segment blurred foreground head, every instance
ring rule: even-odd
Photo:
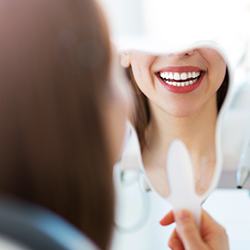
[[[111,52],[106,24],[100,11],[93,0],[14,0],[0,2],[0,143],[0,194],[14,197],[35,203],[47,207],[67,219],[83,231],[103,249],[107,248],[111,236],[113,215],[114,211],[111,160],[106,145],[101,106],[109,89]]]

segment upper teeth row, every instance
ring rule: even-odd
[[[200,74],[200,72],[184,72],[180,73],[176,72],[161,72],[160,75],[162,78],[174,80],[186,80],[192,78],[197,78]]]

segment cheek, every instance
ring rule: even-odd
[[[130,64],[132,69],[132,72],[134,77],[135,83],[138,87],[144,94],[150,98],[154,93],[153,94],[154,89],[154,85],[152,68],[157,58],[156,56],[147,54],[145,53],[132,53],[130,58],[131,58]]]
[[[222,84],[225,77],[226,71],[226,65],[224,61],[218,61],[215,65],[214,63],[213,69],[211,71],[211,75],[210,79],[213,84],[213,87],[214,91],[217,91],[220,87]]]
[[[149,68],[145,65],[137,65],[135,64],[131,66],[132,68],[132,72],[134,77],[135,83],[142,92],[147,96],[151,96],[154,89],[154,86],[151,74]]]
[[[226,64],[224,58],[218,52],[213,49],[208,48],[206,49],[201,49],[200,52],[205,61],[208,63],[208,71],[209,73],[208,82],[212,88],[212,89],[215,93],[220,87],[224,79],[226,72]]]

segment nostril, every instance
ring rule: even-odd
[[[169,53],[168,56],[171,57],[179,57],[179,58],[191,56],[195,53],[195,49],[189,49],[191,50],[186,50],[181,52]]]
[[[190,56],[193,55],[195,50],[191,50],[184,52],[185,57],[186,56]]]

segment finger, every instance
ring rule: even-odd
[[[183,244],[185,249],[188,250],[192,249],[193,250],[203,249],[204,245],[204,244],[200,235],[199,229],[196,224],[194,218],[190,212],[184,210],[177,212],[175,215],[177,230],[178,235],[181,240]]]
[[[161,219],[160,223],[162,226],[166,226],[171,224],[175,222],[175,219],[173,211],[171,211],[164,217],[162,218],[164,219]]]
[[[218,223],[204,210],[202,212],[201,228],[201,232],[202,238],[203,238],[205,242],[206,240],[211,238],[214,237],[214,234],[218,235],[218,236],[227,238],[227,234],[224,228]]]
[[[213,228],[216,226],[221,226],[206,212],[203,208],[202,213],[201,226],[201,230]]]
[[[170,249],[171,248],[173,250],[185,250],[185,249],[177,233],[176,228],[172,233],[169,239],[168,245]]]

